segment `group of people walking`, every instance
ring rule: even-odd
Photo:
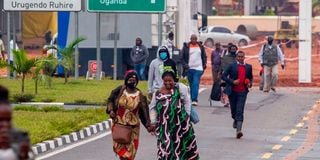
[[[171,59],[173,46],[160,46],[157,52],[157,56],[150,64],[148,74],[148,96],[146,96],[137,87],[139,80],[144,80],[140,66],[146,65],[143,57],[149,54],[146,48],[141,46],[141,38],[136,41],[140,45],[131,51],[131,58],[136,59],[135,63],[141,63],[135,67],[135,70],[128,70],[125,75],[124,84],[113,90],[107,101],[107,112],[114,122],[112,127],[113,143],[113,150],[121,160],[134,160],[137,151],[139,142],[140,120],[146,130],[157,137],[157,144],[158,150],[157,155],[159,160],[173,159],[194,160],[199,159],[199,153],[196,141],[195,132],[193,128],[194,122],[192,118],[193,107],[198,105],[198,98],[200,79],[206,67],[207,57],[203,45],[197,41],[197,35],[192,35],[189,42],[184,44],[180,54],[181,61],[183,68],[183,76],[187,77],[190,89],[185,85],[180,83],[175,61]],[[216,47],[211,56],[213,82],[220,82],[223,89],[222,101],[225,107],[230,107],[231,111],[231,116],[234,121],[232,125],[236,130],[236,137],[240,139],[243,135],[242,128],[246,98],[253,81],[252,65],[245,63],[245,52],[239,51],[236,45],[230,43],[227,50],[223,50],[220,43],[215,43]],[[268,37],[268,44],[264,45],[259,55],[259,60],[264,69],[264,90],[266,93],[270,89],[275,91],[274,87],[276,78],[269,76],[278,74],[275,66],[280,58],[282,66],[284,68],[284,56],[279,50],[277,46],[271,43]],[[169,35],[173,38],[173,33]]]
[[[215,50],[213,50],[211,54],[212,76],[214,84],[220,85],[222,88],[221,92],[221,97],[219,100],[223,103],[226,108],[230,106],[231,112],[231,116],[234,121],[232,126],[236,129],[236,137],[240,139],[243,135],[242,130],[243,117],[245,104],[248,92],[252,85],[253,76],[252,71],[252,66],[244,62],[245,54],[243,51],[239,51],[236,45],[229,43],[227,50],[222,50],[220,43],[215,43]],[[275,87],[278,79],[278,62],[281,61],[281,68],[284,69],[285,65],[285,61],[284,56],[279,46],[273,43],[273,37],[269,36],[267,39],[267,43],[262,46],[259,53],[259,62],[261,65],[260,77],[261,75],[260,89],[265,92],[269,92],[271,90],[275,92],[276,91]],[[217,92],[212,91],[213,94]]]
[[[190,92],[188,87],[182,83],[179,83],[179,78],[177,74],[176,62],[171,59],[172,55],[172,46],[165,45],[159,47],[156,58],[150,64],[148,74],[148,97],[144,96],[141,91],[137,88],[138,81],[144,78],[139,75],[139,70],[128,70],[125,75],[124,84],[113,90],[107,101],[107,112],[113,120],[112,132],[113,138],[113,150],[121,160],[134,160],[138,147],[139,140],[140,120],[146,130],[157,137],[158,157],[159,160],[174,159],[199,160],[199,155],[193,126],[195,122],[191,120],[192,108],[192,104],[197,106],[200,78],[206,66],[206,57],[203,46],[197,42],[197,37],[192,34],[190,42],[185,44],[182,52],[184,72],[188,78],[190,85]],[[136,54],[140,54],[137,48],[131,51],[131,56],[137,56],[136,59],[141,58]],[[173,36],[171,32],[168,37]],[[151,101],[148,105],[148,99]],[[196,64],[194,60],[197,60]]]

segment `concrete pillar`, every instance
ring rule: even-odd
[[[312,46],[311,48],[312,42],[312,1],[310,0],[300,0],[299,7],[300,12],[299,13],[299,82],[302,83],[310,83],[311,81],[311,62]]]

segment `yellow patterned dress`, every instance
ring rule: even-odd
[[[124,90],[122,95],[120,96],[118,104],[118,108],[116,114],[116,123],[133,126],[133,129],[131,137],[131,142],[128,144],[121,144],[114,141],[113,142],[113,147],[114,151],[119,157],[126,158],[130,160],[134,160],[138,148],[139,140],[139,133],[140,127],[139,116],[138,111],[139,113],[140,91],[136,91],[135,93],[129,93],[125,90]]]

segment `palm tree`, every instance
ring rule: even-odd
[[[52,79],[51,77],[53,73],[54,72],[58,62],[57,63],[57,59],[51,54],[47,57],[42,57],[37,60],[37,62],[34,73],[33,78],[35,81],[35,94],[39,93],[38,92],[38,81],[43,78],[45,79],[45,85],[51,88],[51,83]]]
[[[30,73],[32,68],[36,66],[37,60],[34,58],[27,59],[27,54],[25,50],[13,50],[13,52],[14,64],[7,64],[8,67],[10,67],[11,71],[15,71],[18,74],[22,76],[22,80],[21,91],[22,95],[24,92],[24,85],[25,79],[27,74]]]
[[[65,85],[68,81],[68,74],[70,71],[74,71],[75,68],[74,63],[74,58],[75,58],[74,54],[75,50],[75,46],[82,41],[86,39],[87,38],[81,37],[79,37],[70,43],[64,48],[56,48],[55,46],[51,46],[47,48],[50,49],[56,49],[62,56],[61,60],[59,60],[59,65],[61,65],[64,67],[65,81]]]

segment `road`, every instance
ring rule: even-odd
[[[197,141],[200,152],[200,158],[203,160],[246,160],[269,159],[279,160],[284,158],[291,159],[311,160],[320,159],[319,126],[319,118],[320,108],[317,104],[319,97],[320,89],[302,88],[279,88],[276,93],[263,93],[255,88],[249,93],[245,111],[245,119],[243,128],[244,136],[241,140],[235,139],[235,131],[232,127],[232,122],[229,109],[224,107],[218,102],[214,102],[211,108],[208,101],[210,90],[208,86],[200,95],[199,106],[196,108],[200,116],[201,121],[194,126],[197,138]],[[88,160],[117,160],[112,150],[111,140],[111,136],[100,135],[100,137],[96,137],[89,142],[78,146],[69,146],[55,150],[39,157],[48,160],[71,160],[75,159]],[[156,159],[156,139],[147,133],[145,129],[141,127],[140,143],[136,160],[152,160]]]

